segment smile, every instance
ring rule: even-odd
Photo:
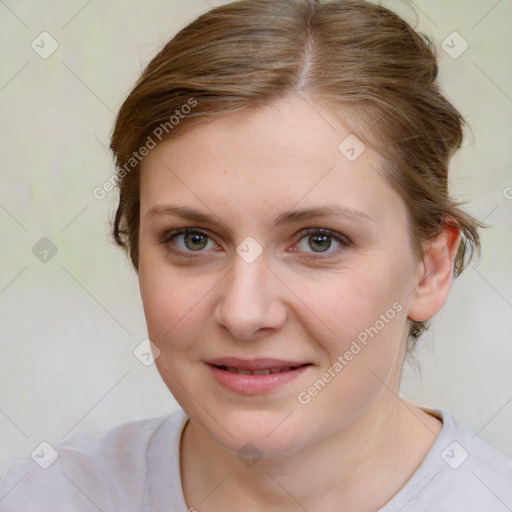
[[[216,364],[212,362],[206,363],[217,383],[227,390],[244,395],[256,395],[272,391],[285,385],[300,376],[313,365],[309,363],[284,364],[275,360],[261,360],[243,361],[239,360],[236,362],[228,361],[232,364]],[[236,367],[231,365],[236,363]]]
[[[245,375],[265,375],[278,373],[285,372],[299,368],[301,366],[295,367],[289,366],[278,368],[271,368],[252,370],[246,369],[242,369],[234,367],[220,365],[216,367],[225,371]]]

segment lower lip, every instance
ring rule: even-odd
[[[311,365],[300,367],[296,369],[272,374],[272,373],[260,375],[233,373],[216,367],[208,363],[208,365],[212,372],[215,379],[226,388],[237,393],[244,395],[255,395],[260,394],[274,390],[295,379],[309,369]]]

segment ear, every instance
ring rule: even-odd
[[[446,300],[454,277],[454,263],[461,237],[460,227],[446,220],[442,225],[442,231],[432,240],[427,242],[422,260],[418,268],[416,289],[413,293],[408,315],[412,321],[425,321],[433,317],[440,311]]]

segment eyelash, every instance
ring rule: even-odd
[[[344,248],[352,247],[352,242],[346,237],[328,229],[320,228],[307,228],[302,230],[298,234],[299,237],[296,243],[298,243],[306,237],[314,234],[321,235],[325,235],[341,244],[340,248],[334,251],[326,253],[316,253],[320,256],[305,256],[309,259],[325,259],[334,255]],[[201,253],[196,255],[190,253],[195,251],[189,251],[185,252],[181,250],[176,250],[170,243],[172,239],[181,234],[196,234],[204,236],[213,241],[212,237],[202,230],[195,228],[181,228],[165,233],[163,237],[159,243],[168,245],[173,253],[185,258],[195,258],[202,257]],[[204,252],[203,250],[199,250],[198,253]],[[321,256],[321,254],[326,254],[326,256]]]

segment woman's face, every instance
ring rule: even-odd
[[[139,278],[149,337],[161,352],[155,361],[161,376],[187,415],[233,453],[250,442],[265,454],[286,454],[332,435],[369,411],[384,411],[398,386],[409,325],[408,316],[419,274],[409,234],[406,206],[401,198],[382,177],[383,158],[368,147],[364,150],[328,107],[292,95],[263,109],[232,114],[189,131],[183,138],[160,143],[142,163]],[[184,228],[200,231],[194,234],[171,233]]]

